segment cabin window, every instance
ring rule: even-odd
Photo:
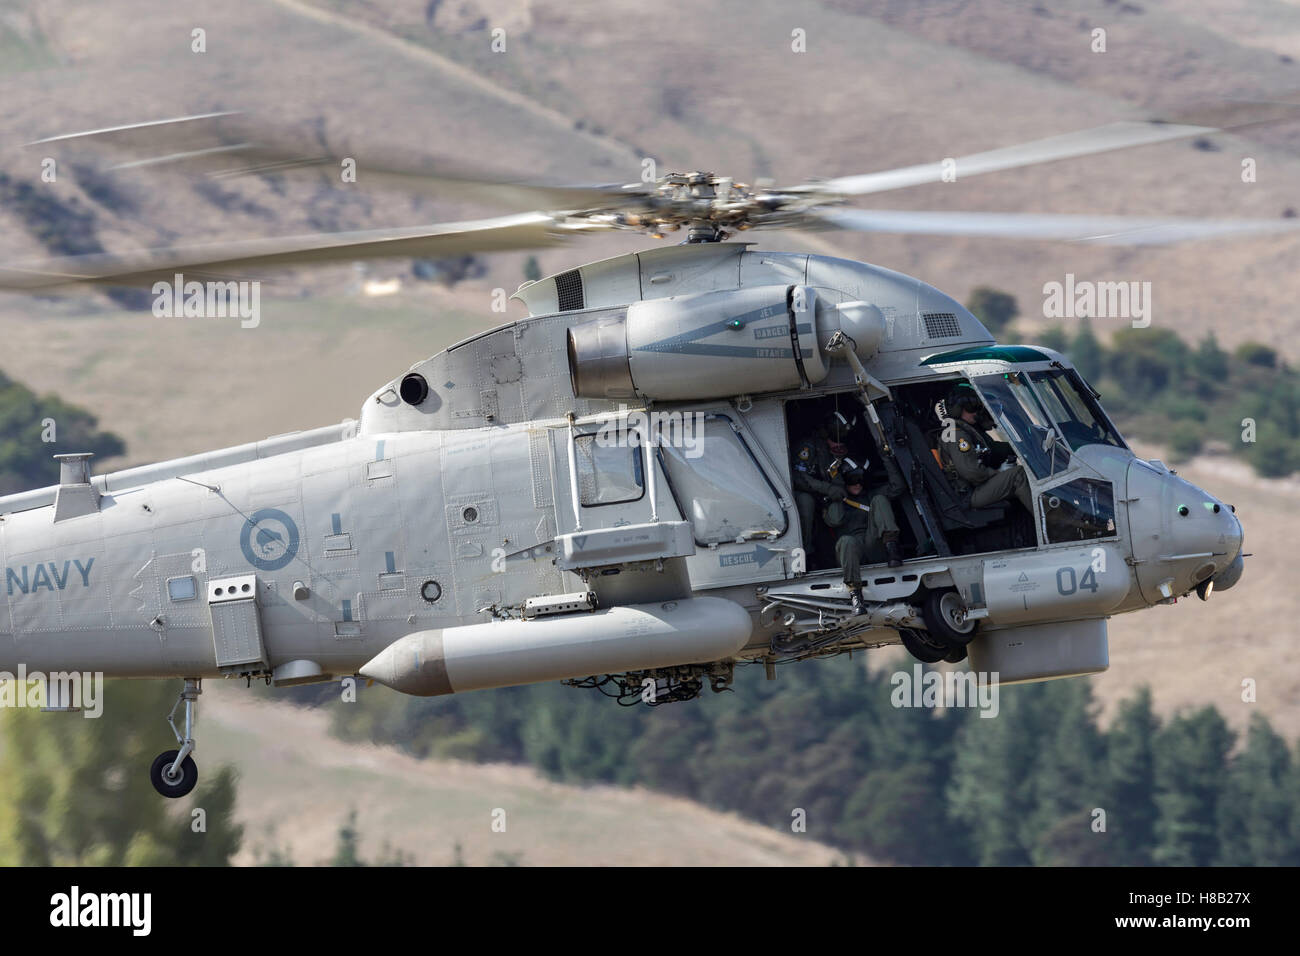
[[[696,427],[662,430],[657,435],[659,459],[680,512],[692,522],[696,543],[704,546],[741,541],[757,537],[779,537],[788,529],[788,519],[776,490],[728,416],[708,414]]]
[[[644,494],[643,453],[633,434],[631,441],[627,431],[609,431],[575,436],[575,444],[580,506],[590,507],[638,501]]]
[[[196,580],[192,575],[167,579],[167,588],[169,597],[172,602],[181,602],[193,600],[197,595]]]

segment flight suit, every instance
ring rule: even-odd
[[[1033,510],[1029,482],[1022,466],[1018,464],[1011,468],[1002,470],[986,465],[983,460],[988,452],[998,448],[1009,450],[1006,444],[993,441],[982,429],[961,419],[955,419],[956,436],[953,442],[940,442],[941,454],[950,465],[950,476],[955,473],[959,487],[964,484],[970,492],[970,507],[981,508],[1015,496],[1030,514]]]
[[[890,479],[888,484],[873,490],[865,489],[859,500],[848,497],[842,502],[832,502],[825,510],[825,519],[836,535],[835,554],[841,566],[844,582],[852,587],[861,587],[861,565],[883,562],[887,556],[883,541],[887,535],[896,540],[900,532],[890,499],[901,495],[907,488],[893,460],[886,457],[884,463]],[[870,510],[863,510],[852,505],[851,500],[867,506]]]
[[[792,462],[791,472],[797,510],[799,514],[803,545],[811,566],[814,543],[813,533],[819,502],[824,498],[843,494],[842,485],[836,484],[834,466],[838,460],[824,437],[818,435],[807,439],[797,446]]]

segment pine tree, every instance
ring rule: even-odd
[[[1218,833],[1218,813],[1227,767],[1227,757],[1235,737],[1217,710],[1208,705],[1190,714],[1175,716],[1156,737],[1156,802],[1160,812],[1156,827],[1157,842],[1152,860],[1159,865],[1186,866],[1204,866],[1212,864],[1219,856]]]
[[[1219,864],[1234,866],[1295,866],[1300,860],[1300,849],[1294,839],[1293,822],[1298,812],[1292,794],[1293,766],[1285,741],[1273,731],[1267,719],[1257,713],[1252,715],[1247,734],[1247,747],[1233,760],[1219,806]]]
[[[1229,372],[1228,354],[1220,348],[1212,330],[1200,341],[1192,358],[1192,364],[1196,374],[1206,381],[1214,383],[1223,383]]]
[[[1093,830],[1093,809],[1103,808],[1107,784],[1104,761],[1104,742],[1096,726],[1091,684],[1086,679],[1055,682],[1045,692],[1038,722],[1043,727],[1043,745],[1035,762],[1032,784],[1033,812],[1026,817],[1023,842],[1030,847],[1034,863],[1041,865],[1105,861],[1113,841],[1107,832]]]
[[[1134,697],[1123,702],[1106,738],[1108,764],[1109,794],[1103,805],[1107,813],[1107,829],[1113,836],[1117,863],[1138,866],[1150,866],[1156,839],[1155,828],[1159,813],[1155,800],[1155,765],[1154,742],[1160,728],[1158,720],[1152,710],[1150,689],[1143,685]]]
[[[1019,315],[1018,305],[1015,298],[1008,293],[986,286],[981,286],[973,289],[966,304],[969,311],[976,316],[995,337],[1005,330],[1009,323]]]
[[[1033,809],[1033,783],[1035,766],[1045,733],[1050,734],[1055,728],[1044,728],[1039,719],[1046,690],[1045,684],[1031,684],[1000,689],[1000,713],[996,719],[969,719],[957,739],[954,767],[948,798],[951,818],[968,827],[975,857],[980,865],[1026,865],[1032,862],[1028,846],[1024,842],[1024,822]]]
[[[1090,320],[1085,316],[1081,322],[1080,327],[1070,346],[1069,354],[1076,368],[1085,380],[1091,383],[1099,379],[1103,371],[1104,349],[1092,330]]]
[[[956,850],[944,810],[943,791],[935,782],[940,761],[917,761],[897,767],[882,767],[869,773],[845,804],[842,824],[836,830],[837,842],[847,840],[877,859],[909,865],[929,865],[960,864],[967,862]]]
[[[359,836],[356,824],[357,813],[354,807],[349,812],[344,822],[337,831],[336,846],[330,865],[336,867],[359,867],[365,865],[359,854]]]

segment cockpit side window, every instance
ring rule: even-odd
[[[1069,454],[1059,441],[1054,441],[1056,433],[1051,420],[1038,401],[1023,373],[1010,372],[976,377],[973,381],[985,399],[985,404],[996,425],[1038,479],[1043,479],[1069,466]]]
[[[1049,412],[1060,427],[1063,436],[1074,450],[1090,444],[1102,444],[1120,448],[1127,448],[1122,439],[1101,410],[1091,392],[1075,371],[1066,369],[1055,369],[1028,373]]]

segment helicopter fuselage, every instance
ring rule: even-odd
[[[1013,681],[1087,674],[1107,667],[1105,617],[1233,584],[1241,572],[1242,526],[1229,506],[1127,448],[1065,358],[1047,349],[997,346],[980,322],[953,299],[916,279],[865,264],[809,255],[762,252],[728,243],[671,247],[590,264],[520,288],[531,315],[452,346],[370,395],[356,422],[94,479],[73,458],[59,486],[0,499],[0,548],[7,576],[0,611],[0,671],[93,671],[135,677],[265,676],[284,686],[358,673],[410,693],[431,694],[609,673],[653,674],[681,666],[712,674],[733,661],[784,659],[898,641],[900,630],[926,630],[920,595],[951,591],[979,633],[970,644],[971,665]],[[868,411],[869,456],[896,455],[910,487],[902,507],[912,552],[901,568],[870,567],[862,578],[867,614],[849,614],[839,570],[807,553],[791,480],[792,442],[801,404],[831,402]],[[978,524],[944,508],[926,484],[931,450],[919,437],[939,389],[971,381],[1029,478],[1035,510],[1009,547],[988,548]]]

